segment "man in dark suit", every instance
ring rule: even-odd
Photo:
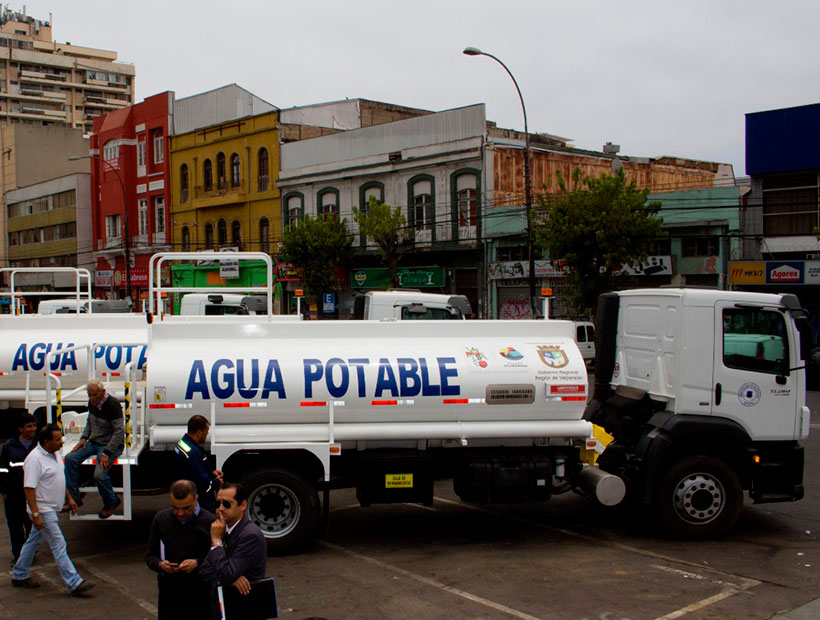
[[[155,516],[151,527],[146,562],[149,568],[158,573],[158,620],[201,620],[208,616],[210,607],[209,590],[199,575],[199,568],[210,547],[210,528],[215,516],[198,505],[195,484],[188,480],[178,480],[170,486],[170,507],[160,511]]]
[[[234,588],[242,595],[247,595],[251,590],[251,583],[265,578],[266,560],[266,544],[264,536],[259,528],[244,515],[248,505],[248,497],[243,485],[236,483],[224,483],[217,495],[217,520],[213,522],[210,529],[212,545],[200,568],[200,576],[211,588],[211,617],[215,619],[221,618],[217,587]]]

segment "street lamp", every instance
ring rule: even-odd
[[[129,227],[128,220],[128,209],[125,186],[118,169],[105,159],[97,155],[89,155],[80,156],[71,156],[67,159],[71,161],[76,161],[86,159],[97,159],[114,172],[119,182],[121,190],[124,212],[124,245],[126,296],[130,301],[131,297],[130,255]]]
[[[462,53],[469,56],[486,56],[498,62],[512,79],[520,100],[523,114],[525,139],[525,163],[524,167],[525,185],[525,197],[527,236],[527,243],[529,270],[528,278],[530,302],[533,319],[537,316],[537,310],[534,261],[534,235],[531,208],[532,204],[529,137],[526,109],[521,91],[513,74],[501,60],[493,55],[474,47],[466,47]]]

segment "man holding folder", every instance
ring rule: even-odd
[[[217,520],[213,522],[210,529],[211,537],[211,547],[200,568],[200,577],[212,588],[211,601],[211,617],[216,620],[222,617],[218,588],[222,586],[224,593],[233,595],[235,590],[242,596],[251,596],[253,583],[264,579],[266,567],[266,542],[261,530],[244,515],[248,505],[247,493],[242,485],[237,483],[224,483],[217,495]]]

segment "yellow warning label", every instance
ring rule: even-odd
[[[413,488],[413,473],[407,474],[385,474],[385,488]]]

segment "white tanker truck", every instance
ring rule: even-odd
[[[170,317],[147,325],[147,381],[129,381],[127,450],[121,459],[126,518],[130,518],[130,489],[167,485],[168,459],[190,416],[198,412],[212,420],[210,448],[227,479],[242,481],[250,490],[249,515],[266,535],[272,553],[292,552],[309,543],[319,533],[331,489],[353,487],[362,506],[388,502],[433,502],[433,481],[452,478],[455,491],[467,503],[538,502],[578,487],[609,506],[628,496],[670,534],[691,539],[725,534],[739,516],[746,488],[753,502],[792,501],[802,498],[803,450],[798,441],[808,435],[810,413],[805,404],[805,366],[812,342],[808,323],[794,296],[683,289],[646,289],[602,296],[597,318],[595,390],[590,396],[584,362],[573,339],[573,323],[560,321],[273,322],[264,317]],[[592,423],[602,426],[614,437],[593,467],[582,451],[601,451]],[[70,365],[65,353],[52,350],[42,363],[51,371]],[[41,346],[27,356],[28,376],[42,376]],[[108,343],[101,332],[95,342],[102,347],[125,345],[118,331]],[[80,321],[92,317],[70,316],[61,321]]]

